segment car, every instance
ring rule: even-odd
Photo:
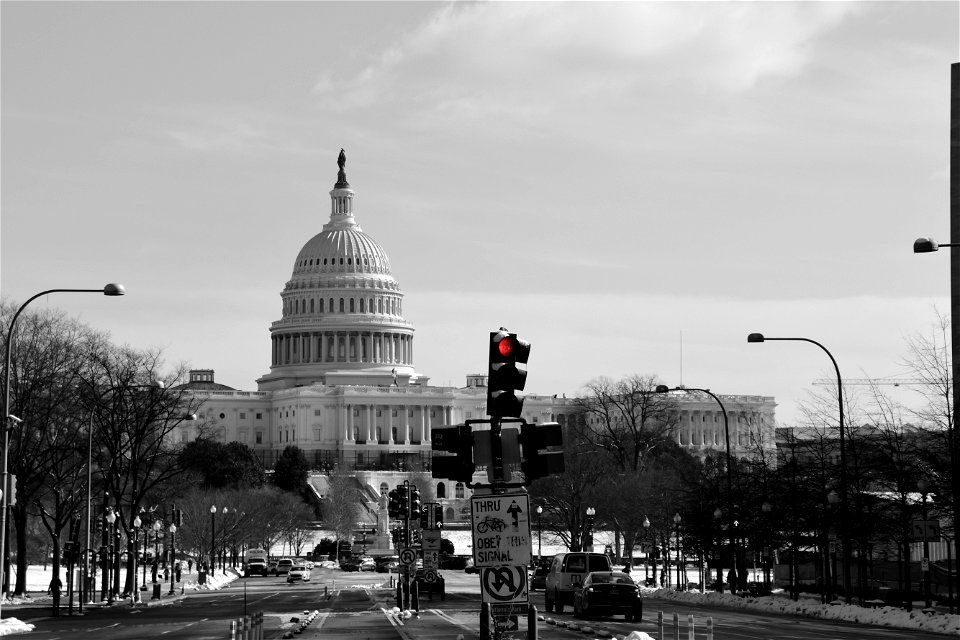
[[[445,600],[445,581],[441,573],[435,570],[431,570],[435,576],[435,580],[431,581],[427,581],[427,571],[421,568],[416,570],[414,577],[420,598],[425,594],[432,600],[433,594],[438,594],[441,600]]]
[[[539,567],[534,569],[530,578],[530,590],[545,590],[546,586],[546,578],[549,572],[549,569],[544,567]]]
[[[278,562],[277,560],[271,560],[267,562],[266,571],[266,575],[272,574],[276,575],[276,570]]]
[[[287,582],[291,583],[299,581],[306,582],[310,582],[311,571],[303,564],[293,564],[287,572]]]
[[[359,562],[355,561],[354,559],[345,557],[340,560],[339,566],[341,570],[346,572],[359,571]]]
[[[575,587],[581,583],[587,574],[600,571],[612,572],[609,556],[601,553],[585,552],[557,553],[553,558],[544,589],[545,608],[547,612],[563,613],[564,606],[573,604]]]
[[[604,615],[624,615],[626,621],[638,621],[642,619],[642,596],[638,586],[628,574],[616,571],[590,572],[574,589],[573,613],[575,618],[586,618]]]
[[[373,558],[369,557],[361,559],[358,567],[359,571],[376,571],[376,563]]]
[[[244,568],[244,577],[248,577],[254,575],[266,576],[268,571],[267,564],[262,558],[251,558],[246,564]]]
[[[386,572],[391,573],[399,571],[399,560],[398,556],[381,556],[375,559],[376,567],[376,571],[382,573]]]
[[[274,575],[276,576],[283,575],[287,574],[293,565],[293,560],[289,558],[283,558],[278,561],[276,566],[274,569]]]

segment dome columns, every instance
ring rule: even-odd
[[[272,338],[271,360],[274,367],[290,365],[318,363],[349,364],[371,363],[411,365],[413,360],[412,353],[412,335],[387,331],[311,331],[274,334]]]

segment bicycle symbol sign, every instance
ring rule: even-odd
[[[492,568],[484,568],[481,572],[481,586],[483,601],[497,603],[524,602],[528,600],[527,574],[525,566],[503,566]]]
[[[527,494],[475,495],[471,499],[472,529],[474,564],[477,568],[490,567],[517,566],[529,564],[531,556],[530,521],[529,516],[529,499]]]

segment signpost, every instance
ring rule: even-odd
[[[514,494],[475,495],[471,498],[472,530],[475,567],[496,567],[506,565],[530,565],[532,547],[530,535],[529,496],[525,493],[512,493]]]

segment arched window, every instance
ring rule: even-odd
[[[461,482],[457,482],[455,489],[455,498],[459,499],[463,499],[465,496],[465,485]]]
[[[365,312],[365,307],[364,305],[365,301],[362,297],[359,301],[359,310],[360,314]]]
[[[378,298],[378,313],[383,313],[383,302],[382,298]]]
[[[350,313],[354,313],[355,311],[355,299],[351,298],[349,301],[349,307]]]
[[[312,299],[310,301],[310,312],[311,314],[315,313],[315,301],[316,300]]]
[[[436,488],[436,498],[441,499],[446,498],[446,490],[445,483],[439,482]]]
[[[319,299],[319,308],[318,310],[321,315],[324,311],[324,303],[323,299]]]

